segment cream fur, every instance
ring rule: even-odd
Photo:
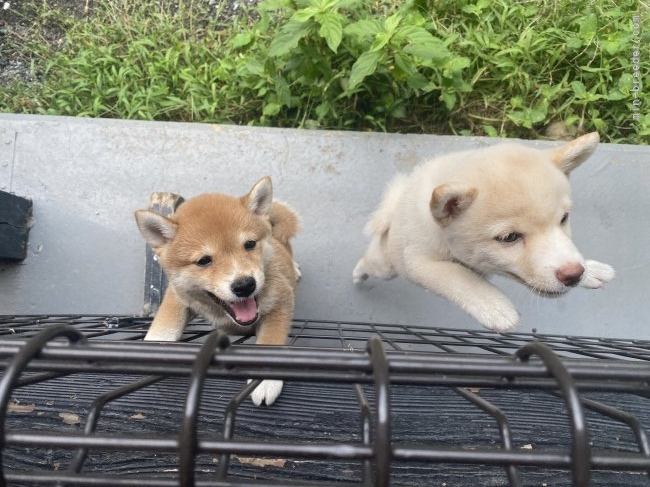
[[[410,175],[398,175],[389,186],[382,201],[365,229],[372,238],[368,248],[353,270],[353,279],[357,284],[371,276],[387,279],[400,275],[458,305],[488,329],[503,332],[514,329],[521,322],[518,312],[505,295],[484,277],[490,274],[500,274],[517,279],[541,294],[562,294],[577,284],[586,288],[597,288],[614,278],[614,270],[606,264],[584,259],[573,243],[568,218],[571,208],[568,174],[586,160],[596,148],[599,140],[598,133],[591,133],[553,150],[539,150],[512,143],[442,156],[417,166]]]

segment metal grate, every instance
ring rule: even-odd
[[[541,486],[623,486],[650,485],[650,445],[645,431],[650,421],[650,341],[529,334],[506,334],[416,326],[295,320],[289,347],[252,346],[254,339],[229,340],[201,322],[190,324],[181,343],[142,343],[149,318],[89,316],[0,316],[0,360],[4,371],[0,385],[2,485],[161,486],[327,486],[413,485],[418,486],[536,485]],[[284,391],[274,406],[257,408],[246,397],[258,382],[249,379],[284,379]]]

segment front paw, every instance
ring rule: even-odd
[[[179,341],[182,337],[184,326],[175,324],[166,326],[156,324],[157,326],[152,325],[149,329],[144,338],[145,341],[161,341],[165,342],[174,341],[172,342]]]
[[[579,284],[582,287],[590,289],[595,289],[603,287],[605,283],[611,281],[615,276],[615,271],[610,265],[588,259],[584,264],[585,270]]]
[[[283,381],[279,380],[263,380],[260,384],[251,394],[251,399],[256,406],[260,406],[263,402],[268,406],[272,405],[281,393],[283,386]],[[248,381],[250,384],[251,380]]]
[[[352,275],[354,284],[359,284],[364,281],[368,279],[369,275],[365,271],[363,265],[363,259],[356,264]]]
[[[511,331],[519,325],[520,321],[520,316],[518,312],[508,299],[504,297],[494,298],[490,301],[481,303],[471,313],[487,329],[500,333]]]

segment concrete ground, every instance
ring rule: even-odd
[[[446,301],[400,279],[388,282],[370,281],[358,287],[351,282],[351,271],[368,243],[361,230],[393,174],[433,155],[493,144],[495,139],[256,128],[198,124],[162,123],[0,114],[0,189],[34,199],[34,221],[27,260],[19,264],[0,264],[0,314],[137,314],[142,310],[145,247],[134,222],[133,210],[146,207],[151,192],[170,191],[189,197],[204,192],[246,193],[261,176],[272,175],[276,197],[289,202],[302,216],[303,230],[293,245],[304,275],[297,294],[296,318],[423,324],[440,327],[481,329],[476,322]],[[576,289],[558,299],[537,297],[520,284],[499,278],[493,280],[510,296],[522,314],[522,332],[650,339],[650,227],[648,223],[650,171],[650,147],[602,144],[593,157],[572,175],[574,207],[572,218],[573,238],[585,256],[614,265],[618,277],[603,290]],[[526,142],[536,146],[551,146],[551,142]]]

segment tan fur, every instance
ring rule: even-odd
[[[445,297],[471,315],[487,328],[499,331],[511,330],[519,324],[519,315],[510,301],[483,276],[494,273],[514,278],[543,294],[560,294],[577,285],[587,288],[599,288],[614,277],[614,270],[606,264],[584,259],[572,242],[568,216],[571,209],[568,175],[591,155],[599,141],[598,133],[591,133],[562,146],[549,150],[537,150],[519,144],[507,143],[476,150],[445,155],[417,166],[410,175],[398,175],[385,193],[384,199],[366,227],[372,239],[366,252],[353,270],[353,280],[358,283],[370,276],[386,279],[401,275],[429,290]]]
[[[262,178],[245,197],[237,198],[222,194],[206,194],[190,199],[180,206],[173,217],[166,218],[147,210],[136,211],[136,221],[143,236],[152,246],[168,278],[169,284],[162,303],[144,340],[178,341],[181,337],[185,325],[196,314],[201,315],[229,334],[256,334],[258,345],[281,345],[286,343],[294,308],[294,291],[298,276],[289,241],[299,230],[299,220],[294,211],[282,203],[272,201],[271,178]],[[282,381],[263,381],[252,395],[257,405],[264,401],[270,405],[281,392]],[[256,243],[252,248],[247,248],[251,242]]]

